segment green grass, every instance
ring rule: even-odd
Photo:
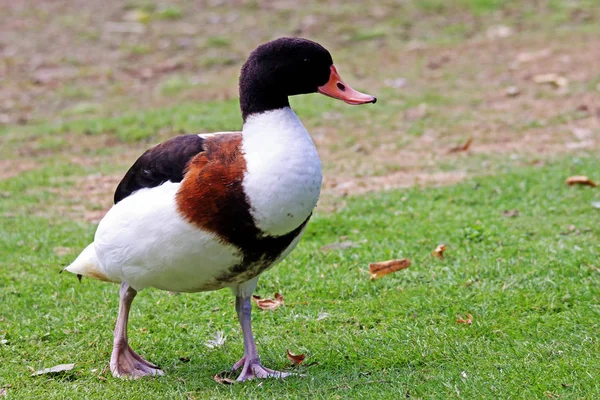
[[[117,305],[117,286],[84,279],[80,285],[74,276],[57,274],[75,255],[58,256],[53,250],[56,246],[81,249],[93,238],[94,226],[71,221],[58,215],[47,217],[21,212],[3,218],[0,248],[0,386],[9,384],[8,399],[117,398],[126,392],[130,399],[169,398],[367,398],[371,399],[422,398],[596,398],[600,397],[598,324],[600,309],[600,262],[600,211],[590,204],[600,199],[598,189],[564,186],[565,177],[600,170],[597,158],[559,158],[542,167],[529,167],[444,188],[395,191],[348,199],[346,207],[334,214],[317,213],[297,250],[283,263],[262,277],[257,293],[268,297],[278,290],[285,296],[286,306],[273,312],[254,311],[254,327],[264,365],[287,370],[285,351],[308,353],[307,363],[318,363],[299,370],[307,376],[223,386],[215,383],[211,376],[227,368],[243,354],[242,342],[230,291],[172,296],[158,290],[144,290],[135,301],[130,324],[131,345],[167,371],[165,377],[123,382],[106,372]],[[69,172],[57,166],[41,179],[30,173],[0,182],[2,215],[36,204],[41,212],[55,201],[56,194],[27,190],[28,185],[53,186],[52,176]],[[414,264],[408,269],[375,281],[368,280],[368,262],[409,257]],[[30,377],[31,370],[75,361],[75,370],[65,375]],[[221,329],[227,337],[225,346],[212,350],[203,344]],[[351,240],[356,247],[325,252],[321,246],[343,240]],[[448,244],[447,257],[442,261],[429,256],[439,242]],[[456,324],[456,317],[473,314],[473,325]],[[507,218],[502,211],[519,209],[519,217]]]
[[[586,69],[600,11],[597,0],[565,1],[446,0],[361,2],[340,2],[335,7],[317,0],[286,10],[286,2],[265,9],[267,2],[249,1],[234,9],[226,2],[209,7],[188,1],[169,6],[146,0],[129,0],[123,4],[110,1],[98,27],[86,22],[91,10],[83,6],[57,18],[43,7],[8,12],[6,21],[21,20],[34,27],[49,27],[85,47],[85,54],[119,49],[126,63],[101,63],[79,57],[80,47],[30,48],[49,66],[65,63],[82,68],[73,79],[54,85],[31,87],[29,74],[14,74],[33,53],[21,52],[6,81],[8,98],[27,100],[2,112],[26,117],[22,126],[0,124],[0,161],[5,173],[22,166],[16,176],[0,181],[0,389],[9,384],[7,399],[120,398],[125,392],[130,399],[281,398],[365,399],[432,398],[600,398],[598,329],[600,268],[600,211],[591,204],[600,201],[598,189],[564,186],[566,176],[585,174],[600,182],[600,164],[591,145],[578,157],[552,154],[575,143],[570,130],[575,126],[596,133],[593,102],[600,76]],[[243,354],[242,340],[229,291],[174,296],[148,289],[135,300],[129,335],[136,350],[165,369],[167,376],[130,382],[112,378],[107,370],[118,299],[117,286],[56,273],[93,239],[95,225],[77,220],[88,210],[99,210],[111,200],[106,181],[91,189],[94,176],[121,175],[147,146],[178,134],[240,129],[241,119],[235,90],[238,71],[249,50],[261,41],[290,34],[312,38],[330,49],[344,79],[356,89],[377,95],[377,105],[354,108],[318,95],[294,97],[290,102],[317,143],[327,178],[324,199],[296,252],[260,280],[257,295],[284,294],[287,305],[273,312],[254,311],[254,327],[264,365],[288,371],[285,349],[308,355],[302,378],[221,386],[211,378],[229,367]],[[466,173],[475,178],[454,187],[404,190],[343,199],[329,186],[396,173],[419,178],[440,173]],[[538,73],[534,61],[506,79],[509,63],[520,53],[549,47],[557,58],[573,59],[563,72],[572,80],[566,94],[530,82],[529,74]],[[123,35],[116,44],[95,33],[107,21],[118,21],[130,10],[140,10],[147,28],[145,36]],[[411,258],[412,267],[376,281],[369,281],[368,263],[399,257]],[[76,369],[61,376],[30,377],[31,371],[73,361]],[[129,64],[158,71],[151,79],[133,84]],[[514,28],[510,38],[489,40],[486,32],[499,24]],[[471,137],[475,139],[470,153],[448,154],[447,150]],[[204,344],[220,330],[228,337],[223,348],[211,349]],[[508,84],[520,87],[522,95],[503,106],[503,94]],[[355,246],[344,250],[321,251],[324,245],[350,240]],[[437,260],[429,254],[440,243],[448,244],[447,259]],[[185,60],[181,68],[160,72],[165,60]],[[43,42],[47,37],[28,31],[25,43]],[[457,315],[473,314],[473,325],[456,324]],[[385,82],[405,79],[406,85],[397,88]],[[519,209],[518,218],[506,217],[503,211]],[[590,113],[573,108],[585,103]]]

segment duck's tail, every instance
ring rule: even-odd
[[[103,272],[99,263],[95,249],[94,243],[87,246],[75,260],[75,261],[63,270],[76,274],[79,279],[84,276],[108,282],[110,281]]]

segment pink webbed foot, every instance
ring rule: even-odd
[[[241,367],[243,367],[240,375],[238,376],[237,381],[243,381],[250,380],[256,378],[262,379],[267,378],[284,378],[292,375],[291,373],[278,371],[267,368],[262,365],[259,359],[255,359],[247,362],[245,355],[241,360],[236,363],[231,369],[235,371]]]
[[[131,378],[136,379],[144,376],[153,375],[163,375],[164,373],[159,367],[147,361],[139,355],[126,343],[123,345],[114,347],[110,363],[110,369],[114,377]]]

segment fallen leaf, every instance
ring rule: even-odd
[[[426,64],[428,68],[433,70],[441,68],[443,65],[451,61],[451,57],[446,54],[447,55],[443,55],[437,59],[431,60]]]
[[[167,61],[157,65],[151,69],[154,74],[161,73],[166,73],[175,71],[184,67],[184,63],[180,60],[167,60]]]
[[[378,262],[369,264],[369,267],[371,275],[371,280],[375,279],[400,270],[405,269],[409,267],[411,263],[409,259],[403,258],[405,259],[391,260],[382,262]]]
[[[274,294],[275,299],[263,299],[259,296],[253,295],[252,298],[258,307],[263,310],[274,310],[279,307],[284,305],[284,299],[282,295],[278,293]]]
[[[518,209],[514,209],[510,210],[507,210],[503,211],[502,215],[508,218],[513,218],[518,217],[520,213]]]
[[[457,146],[450,149],[449,150],[448,152],[450,153],[461,152],[467,151],[470,147],[473,141],[473,138],[469,138],[463,145]]]
[[[214,376],[213,378],[217,383],[225,385],[230,385],[235,383],[236,382],[233,378],[232,371],[222,371],[222,372]]]
[[[182,362],[189,362],[190,360],[190,358],[186,356],[181,356],[183,357],[179,357],[179,360]]]
[[[214,339],[209,340],[204,344],[208,347],[212,349],[219,347],[220,347],[225,344],[226,336],[223,335],[224,331],[219,331],[215,333],[214,338]]]
[[[1,387],[3,388],[0,388],[0,397],[3,397],[7,395],[7,389],[5,387]]]
[[[533,82],[540,84],[550,84],[558,88],[566,87],[569,82],[567,78],[554,73],[549,73],[547,74],[541,74],[533,76]]]
[[[593,187],[599,186],[597,184],[592,181],[586,176],[571,176],[573,177],[569,177],[566,181],[566,184],[571,186],[576,185],[585,185]]]
[[[468,319],[463,319],[462,316],[458,315],[457,317],[458,317],[456,321],[457,324],[467,324],[471,325],[472,323],[472,315],[470,314],[466,314],[466,318]]]
[[[367,149],[365,148],[363,144],[359,143],[356,144],[356,145],[352,147],[352,151],[358,153],[364,154],[368,154],[369,153]]]
[[[443,259],[444,257],[444,252],[446,249],[446,245],[444,244],[439,244],[436,248],[432,253],[432,255],[438,258]]]
[[[75,364],[61,364],[52,367],[33,372],[31,376],[35,376],[47,374],[56,374],[61,373],[72,370],[73,369]]]
[[[321,251],[342,250],[353,247],[357,246],[356,245],[353,241],[347,240],[346,241],[338,242],[325,245],[321,247]]]
[[[291,353],[289,349],[287,349],[287,358],[295,365],[300,365],[304,362],[306,355],[304,354],[295,354]]]

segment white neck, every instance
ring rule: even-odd
[[[266,234],[276,236],[282,235],[295,229],[306,220],[316,205],[320,193],[322,178],[321,164],[315,146],[304,126],[290,107],[283,108],[249,116],[243,127],[243,145],[247,167],[243,185],[251,207],[251,212],[258,227]]]
[[[249,115],[243,126],[242,132],[244,137],[248,137],[258,135],[263,146],[268,143],[271,135],[271,139],[276,139],[280,143],[282,135],[287,137],[296,136],[305,136],[310,138],[302,123],[293,110],[289,107],[286,107],[278,109],[272,110],[261,113]]]

